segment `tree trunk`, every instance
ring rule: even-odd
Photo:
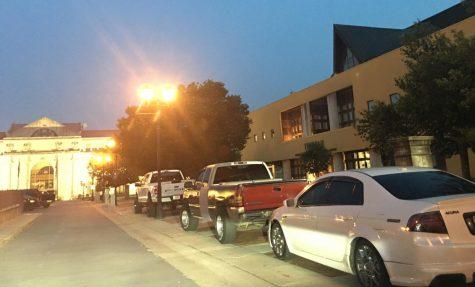
[[[459,150],[460,160],[461,166],[462,176],[467,179],[471,179],[470,173],[470,169],[468,153],[468,145],[464,143],[460,143],[462,144],[459,144]]]
[[[444,155],[439,153],[435,155],[436,164],[436,168],[438,169],[445,170],[446,172],[447,168],[446,159]]]

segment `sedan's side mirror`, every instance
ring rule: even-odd
[[[284,200],[283,203],[285,207],[294,207],[295,205],[295,200],[294,198],[291,198]]]

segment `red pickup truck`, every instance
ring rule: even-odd
[[[284,200],[295,197],[307,183],[305,180],[284,181],[279,179],[273,179],[272,175],[264,162],[255,161],[233,162],[210,165],[204,168],[199,174],[194,184],[186,187],[183,195],[184,204],[180,213],[181,226],[185,231],[196,230],[199,220],[210,221],[214,222],[216,238],[222,243],[229,243],[234,241],[237,231],[259,228],[263,226],[273,210],[283,205]]]

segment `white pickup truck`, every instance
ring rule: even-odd
[[[141,213],[144,206],[147,208],[147,216],[152,217],[156,216],[157,208],[157,196],[158,192],[157,188],[158,178],[158,171],[150,172],[144,175],[136,185],[137,186],[136,193],[137,193],[134,204],[134,213]],[[160,175],[162,198],[162,202],[170,205],[172,209],[175,209],[177,204],[182,200],[184,189],[185,180],[181,171],[179,170],[161,170]]]

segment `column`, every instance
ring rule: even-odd
[[[328,108],[329,120],[330,130],[338,129],[339,127],[339,120],[338,113],[337,98],[336,93],[334,93],[327,96],[327,102]]]
[[[344,168],[343,155],[342,153],[335,153],[332,155],[333,163],[333,167],[334,171],[342,171],[346,168]]]
[[[283,172],[283,176],[284,180],[288,180],[292,178],[291,173],[291,167],[290,160],[283,160],[282,163]]]

